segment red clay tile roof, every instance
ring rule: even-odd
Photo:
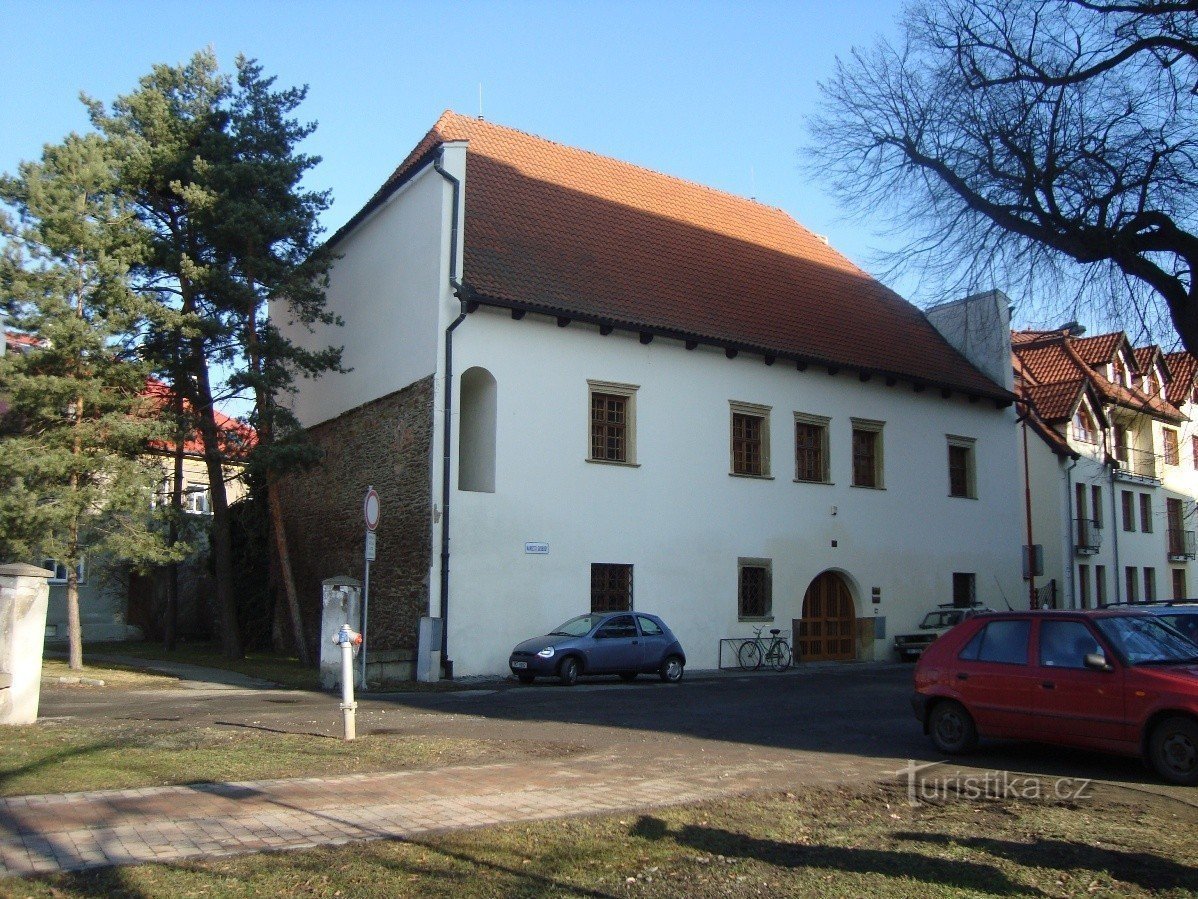
[[[216,424],[224,438],[222,442],[222,449],[230,460],[243,460],[256,443],[257,436],[255,430],[247,425],[218,411],[214,413]],[[149,380],[143,395],[153,402],[164,413],[172,402],[175,395],[167,384],[157,380]],[[184,442],[184,453],[188,455],[202,455],[204,451],[203,443],[198,434],[193,433]],[[154,449],[172,453],[175,444],[167,442],[155,442]],[[185,401],[185,406],[190,409],[190,404]]]
[[[1164,355],[1171,375],[1166,390],[1166,397],[1173,404],[1179,406],[1191,398],[1194,388],[1195,377],[1198,373],[1198,358],[1184,351]]]
[[[1071,381],[1064,381],[1052,384],[1025,387],[1024,394],[1031,401],[1041,418],[1048,422],[1069,421],[1072,417],[1076,406],[1088,383],[1086,379],[1079,378]]]
[[[1012,343],[1015,366],[1027,386],[1031,387],[1072,382],[1085,377],[1101,401],[1148,413],[1172,422],[1180,422],[1184,418],[1174,405],[1155,396],[1150,397],[1137,387],[1128,388],[1112,382],[1093,366],[1110,359],[1121,345],[1128,344],[1123,332],[1086,338],[1076,338],[1063,331],[1050,332],[1029,332],[1013,335]],[[1053,420],[1047,412],[1041,412],[1047,420]],[[1076,346],[1083,343],[1084,355]]]
[[[1085,337],[1070,338],[1070,343],[1081,359],[1089,365],[1112,362],[1116,349],[1127,342],[1125,335],[1121,332],[1114,332],[1108,334]]]
[[[976,369],[942,338],[920,311],[863,271],[781,210],[498,125],[446,112],[366,206],[330,242],[335,242],[427,161],[443,142],[466,141],[464,272],[468,297],[486,303],[599,322],[805,361],[840,365],[1008,401],[1013,397]]]

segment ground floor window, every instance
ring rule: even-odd
[[[633,608],[633,566],[629,564],[593,563],[591,567],[591,612],[628,611]]]
[[[1089,565],[1083,564],[1079,564],[1078,569],[1078,595],[1080,608],[1090,608],[1090,569]]]
[[[1138,587],[1138,573],[1136,567],[1132,566],[1128,566],[1125,571],[1126,593],[1126,602],[1139,602]]]
[[[1172,577],[1173,599],[1182,599],[1187,598],[1186,570],[1182,568],[1176,568],[1172,570]]]
[[[738,563],[738,618],[743,619],[766,619],[772,617],[772,607],[771,560],[756,558],[739,558]]]
[[[1107,591],[1106,566],[1098,564],[1095,568],[1095,600],[1096,606],[1103,606],[1107,601]]]

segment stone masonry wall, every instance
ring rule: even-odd
[[[381,498],[380,523],[377,532],[376,560],[371,564],[368,636],[373,651],[416,650],[418,619],[428,611],[431,552],[431,482],[433,407],[433,379],[431,375],[396,392],[349,411],[308,431],[311,439],[323,452],[323,464],[288,477],[280,486],[290,550],[309,643],[314,646],[320,638],[322,580],[339,574],[362,580],[364,572],[364,538],[363,501],[368,487],[373,485]]]

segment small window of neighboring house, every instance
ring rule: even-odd
[[[754,404],[731,401],[730,406],[730,474],[753,477],[770,477],[769,431],[770,407]]]
[[[1153,529],[1152,520],[1152,498],[1150,494],[1146,493],[1139,494],[1140,516],[1140,530],[1144,533],[1152,533]]]
[[[828,438],[830,418],[811,415],[795,412],[796,482],[830,483],[830,478],[828,466],[829,456]]]
[[[953,598],[953,605],[957,608],[969,608],[976,604],[976,573],[954,572],[952,576]]]
[[[974,451],[975,441],[971,438],[948,435],[948,457],[949,495],[955,497],[976,498],[976,481]]]
[[[1144,567],[1143,572],[1144,591],[1143,598],[1145,602],[1155,602],[1156,598],[1156,575],[1155,568],[1151,567]]]
[[[1127,371],[1121,356],[1117,356],[1112,365],[1112,380],[1113,382],[1125,387],[1127,386]]]
[[[628,611],[633,608],[633,566],[629,564],[593,563],[591,567],[591,612]]]
[[[1143,389],[1145,393],[1151,397],[1157,396],[1160,391],[1159,382],[1154,372],[1145,376],[1143,380]]]
[[[1134,498],[1131,491],[1121,491],[1121,496],[1122,530],[1132,533],[1135,529]]]
[[[853,486],[875,488],[883,488],[884,484],[883,442],[882,438],[884,422],[852,418],[852,462]]]
[[[590,403],[589,452],[588,461],[598,462],[636,464],[636,404],[637,386],[617,383],[589,380]]]
[[[1093,485],[1091,489],[1092,507],[1092,520],[1097,527],[1102,527],[1103,517],[1102,488],[1097,485]]]
[[[41,567],[54,573],[48,580],[50,585],[62,585],[67,583],[67,566],[63,563],[51,558],[41,560]],[[86,583],[86,570],[85,559],[81,559],[76,567],[76,571],[79,585]]]
[[[1164,460],[1166,464],[1175,466],[1179,465],[1179,453],[1178,432],[1174,429],[1165,427],[1162,431],[1164,456]]]
[[[1073,420],[1073,426],[1074,438],[1079,441],[1093,444],[1097,442],[1097,430],[1092,416],[1086,407],[1083,405],[1078,408]]]
[[[1194,436],[1191,438],[1192,448],[1193,462],[1195,469],[1198,469],[1198,436]]]
[[[204,515],[211,514],[211,507],[210,492],[207,485],[190,484],[186,486],[182,499],[184,511],[190,514]]]
[[[1129,566],[1125,570],[1126,602],[1139,602],[1138,587],[1139,583],[1137,567]]]
[[[738,563],[738,617],[743,620],[772,619],[772,560],[757,558],[739,558]]]

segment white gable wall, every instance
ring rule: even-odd
[[[323,422],[373,399],[392,393],[437,370],[438,323],[448,292],[447,254],[449,204],[446,183],[429,165],[335,246],[341,258],[335,263],[326,295],[328,310],[342,316],[343,327],[319,327],[311,333],[299,325],[288,323],[277,308],[271,308],[272,316],[285,335],[304,348],[344,345],[343,365],[353,371],[304,382],[292,406],[305,428]]]
[[[457,675],[504,673],[511,646],[589,608],[591,562],[633,564],[635,608],[661,614],[683,642],[692,668],[715,668],[720,638],[752,635],[752,624],[737,621],[737,558],[772,558],[774,624],[789,634],[811,579],[831,568],[847,575],[860,617],[885,616],[888,635],[876,645],[875,656],[887,659],[893,634],[913,629],[928,608],[951,601],[952,572],[976,572],[979,599],[999,609],[1019,596],[1020,492],[1011,489],[1018,469],[1011,437],[1014,412],[984,400],[944,399],[933,389],[917,395],[909,384],[861,383],[853,371],[831,376],[819,366],[802,373],[782,361],[769,368],[754,355],[728,360],[720,349],[686,350],[677,342],[659,339],[644,347],[632,334],[599,335],[596,328],[580,325],[558,328],[552,320],[530,315],[520,322],[485,306],[462,323],[454,338],[455,377],[473,365],[486,368],[497,381],[497,461],[494,494],[456,490],[457,451],[455,426],[449,650]],[[636,467],[588,462],[588,379],[636,385]],[[771,406],[771,480],[729,476],[729,400]],[[830,417],[831,485],[794,482],[794,416],[795,411]],[[851,487],[851,417],[884,420],[885,490]],[[947,444],[947,434],[976,438],[977,500],[948,497]],[[548,555],[525,554],[524,543],[548,542]],[[881,587],[881,604],[871,603],[872,587]]]

